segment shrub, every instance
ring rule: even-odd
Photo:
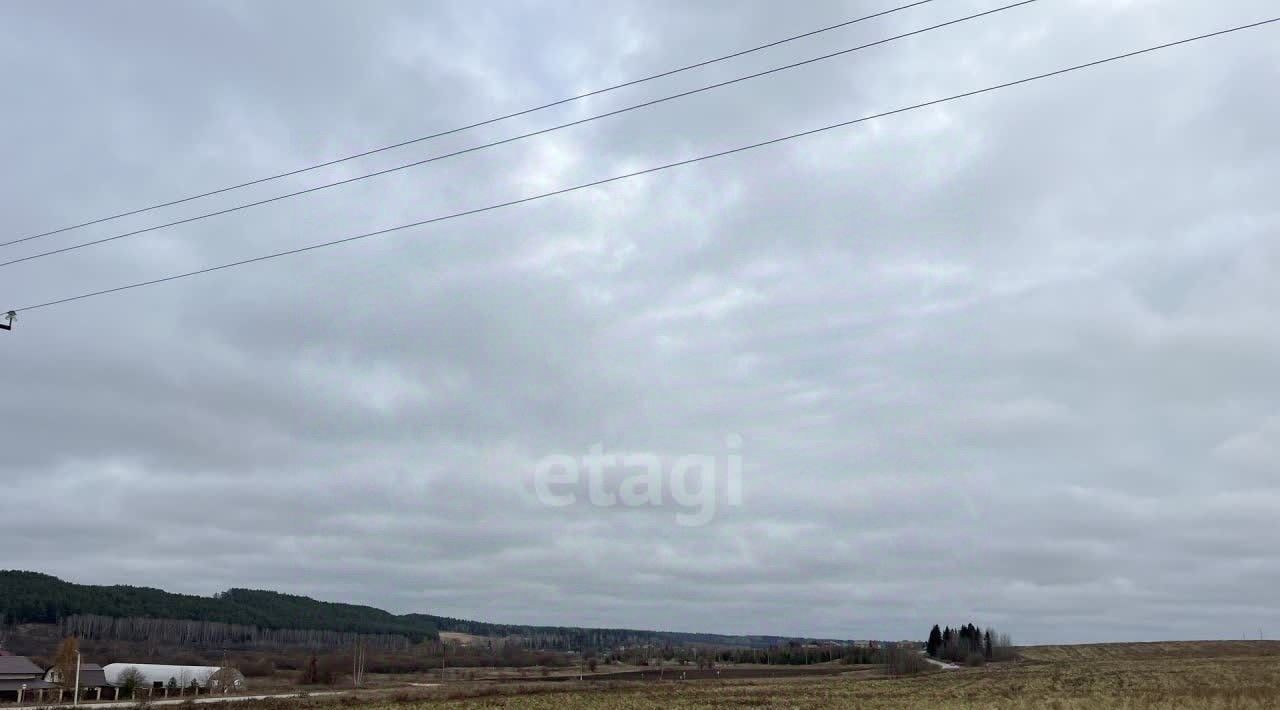
[[[914,648],[892,644],[886,644],[881,651],[885,661],[886,673],[891,676],[914,675],[925,671],[929,665],[924,656]]]
[[[345,675],[344,670],[351,665],[349,661],[337,656],[325,656],[315,666],[315,683],[332,686],[338,684]]]
[[[145,679],[140,670],[135,667],[130,666],[122,671],[118,679],[122,695],[127,698],[131,698],[135,691],[145,683]]]

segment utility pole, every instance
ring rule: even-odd
[[[78,706],[80,679],[81,661],[82,659],[81,654],[77,649],[77,660],[73,700],[73,706]]]

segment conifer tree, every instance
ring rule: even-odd
[[[936,657],[939,650],[943,643],[942,633],[938,625],[935,623],[929,635],[926,648],[928,655],[932,657]]]

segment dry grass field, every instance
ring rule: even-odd
[[[1049,661],[1090,661],[1159,658],[1224,658],[1239,657],[1280,656],[1280,641],[1183,641],[1173,642],[1098,644],[1075,646],[1036,646],[1021,649],[1022,655],[1029,659]]]
[[[849,674],[820,677],[645,682],[571,682],[520,684],[460,684],[415,694],[384,694],[338,700],[342,705],[380,710],[406,710],[440,708],[520,708],[558,710],[609,708],[857,708],[867,710],[993,709],[998,710],[1190,709],[1255,710],[1280,707],[1280,644],[1257,641],[1040,647],[1024,649],[1024,662],[890,680],[865,668]]]

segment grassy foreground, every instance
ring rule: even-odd
[[[1228,642],[1197,644],[1146,644],[1032,648],[1024,650],[1025,661],[1004,666],[936,673],[904,679],[872,678],[866,670],[849,675],[787,679],[629,683],[536,684],[524,687],[472,685],[440,689],[420,696],[345,698],[340,704],[372,710],[403,710],[441,708],[523,708],[553,710],[609,708],[855,708],[866,710],[994,709],[998,710],[1191,709],[1249,710],[1280,707],[1280,644]]]

